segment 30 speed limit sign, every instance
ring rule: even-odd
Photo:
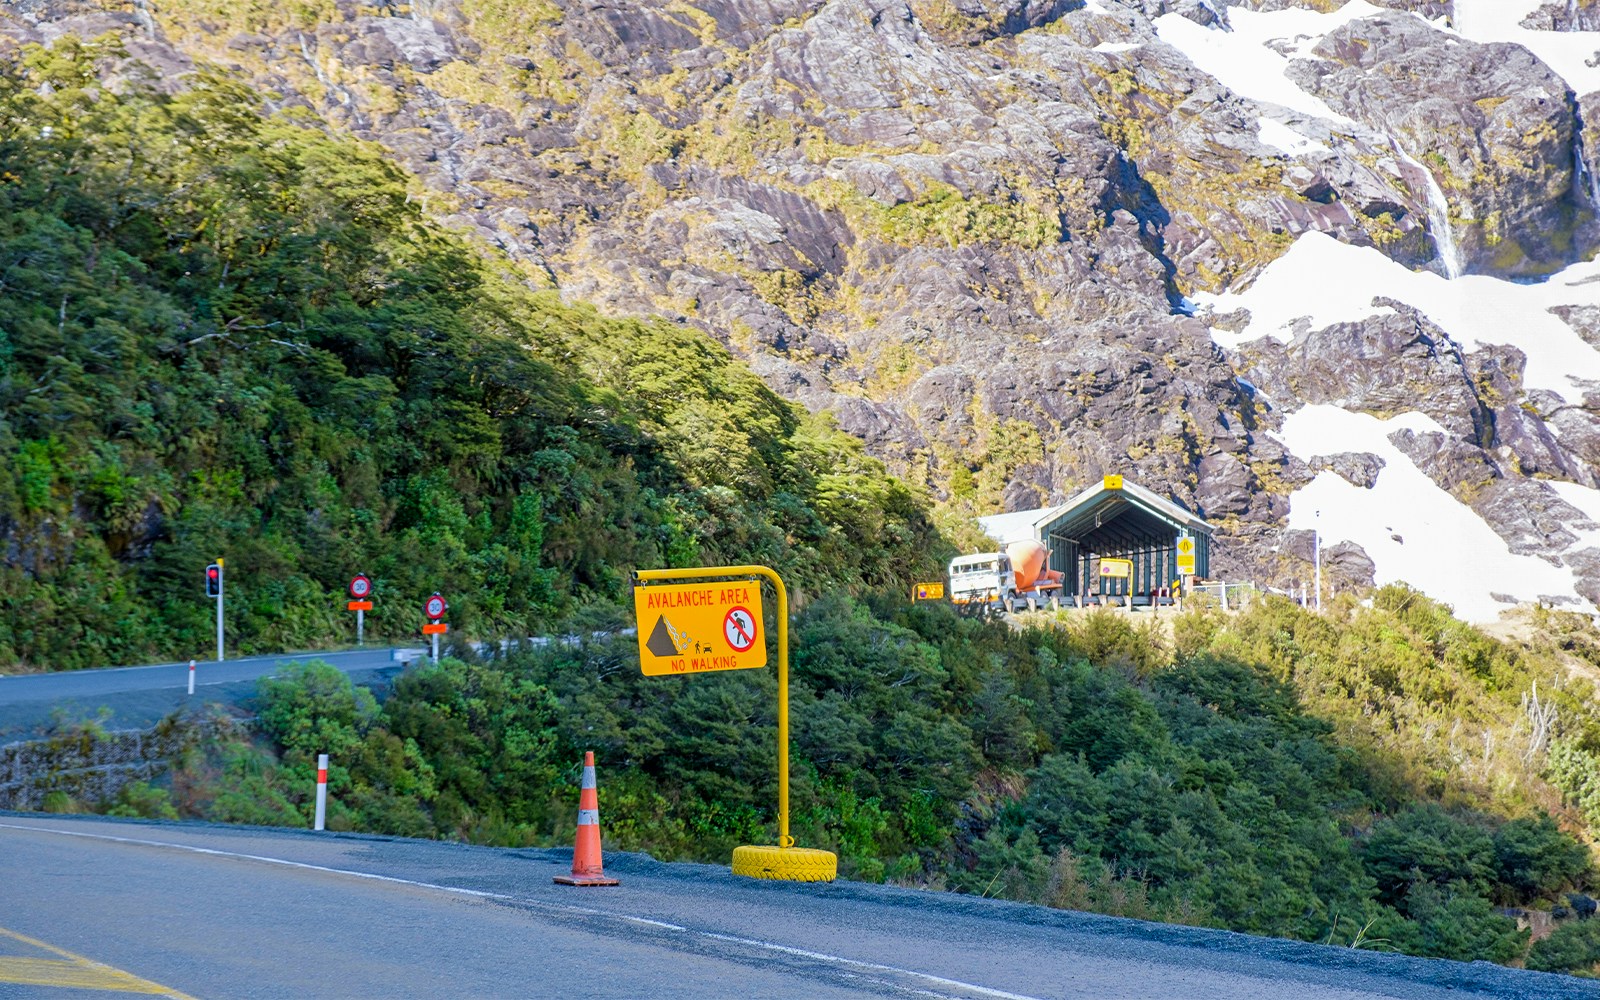
[[[447,604],[444,598],[436,592],[426,600],[424,610],[426,617],[436,620],[443,618],[447,610]]]
[[[372,595],[372,583],[369,577],[363,574],[358,574],[349,582],[348,591],[350,597],[356,600],[364,600]]]

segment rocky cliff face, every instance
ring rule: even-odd
[[[385,147],[418,177],[417,198],[513,257],[533,280],[619,313],[659,313],[713,331],[779,391],[836,417],[900,470],[974,513],[1051,503],[1107,472],[1121,472],[1196,509],[1224,529],[1220,569],[1279,586],[1304,577],[1305,539],[1281,533],[1296,492],[1320,474],[1373,488],[1391,468],[1359,447],[1296,455],[1275,432],[1286,416],[1311,403],[1382,416],[1417,410],[1440,428],[1400,444],[1401,453],[1520,554],[1572,570],[1570,593],[1514,593],[1517,598],[1600,599],[1600,551],[1586,545],[1579,495],[1546,484],[1600,487],[1600,384],[1528,379],[1529,348],[1511,335],[1459,343],[1440,308],[1394,298],[1352,318],[1290,313],[1270,330],[1249,290],[1300,241],[1328,238],[1393,267],[1491,299],[1514,280],[1564,289],[1551,320],[1572,335],[1573,372],[1595,365],[1600,293],[1574,276],[1596,249],[1595,89],[1562,75],[1527,46],[1475,37],[1486,3],[1521,8],[1517,28],[1530,38],[1593,28],[1593,5],[1505,0],[1354,0],[596,0],[307,0],[288,11],[260,0],[25,0],[0,12],[0,30],[17,43],[114,30],[173,86],[194,64],[215,63],[256,81],[273,106],[302,108]],[[1353,577],[1407,578],[1404,566],[1375,565],[1352,536],[1341,561]],[[1298,280],[1335,283],[1356,279],[1330,272]]]

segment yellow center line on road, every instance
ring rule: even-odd
[[[174,1000],[195,1000],[186,994],[1,927],[0,935],[26,945],[58,955],[61,959],[47,959],[11,956],[0,956],[0,983],[124,992],[168,997]]]

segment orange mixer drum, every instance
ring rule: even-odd
[[[1011,562],[1016,582],[1016,589],[1020,591],[1034,587],[1042,578],[1046,580],[1059,580],[1061,573],[1045,570],[1048,553],[1044,545],[1034,540],[1025,540],[1011,543],[1005,551]]]

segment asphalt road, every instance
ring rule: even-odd
[[[1329,1000],[1600,997],[1600,984],[1485,965],[1432,961],[1071,913],[976,898],[860,884],[799,885],[735,878],[725,867],[659,863],[638,855],[608,854],[607,871],[623,880],[620,888],[571,888],[550,882],[570,865],[570,852],[496,849],[363,836],[0,813],[0,997],[57,1000],[132,992],[202,998],[334,997],[771,998],[911,997],[986,1000],[1089,998],[1096,1000]]]
[[[58,721],[72,722],[97,718],[103,710],[110,712],[105,721],[107,728],[144,728],[187,706],[210,701],[236,702],[254,693],[256,680],[291,662],[323,660],[352,675],[352,679],[364,683],[398,673],[408,661],[423,655],[423,649],[380,647],[338,652],[311,652],[252,657],[223,661],[197,661],[195,696],[188,696],[188,661],[146,666],[108,668],[25,675],[0,675],[0,742],[28,738]]]

